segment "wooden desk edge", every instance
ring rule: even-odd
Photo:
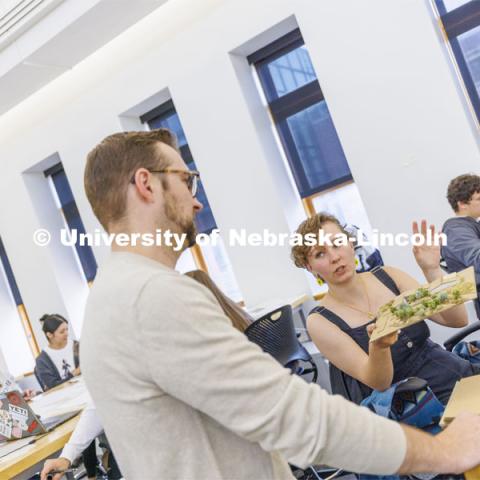
[[[465,472],[465,479],[468,480],[479,480],[480,478],[480,466],[479,466],[474,469],[470,470],[467,472]]]
[[[24,447],[17,452],[12,452],[12,458],[8,459],[9,455],[5,457],[5,460],[0,459],[0,478],[12,478],[38,463],[44,460],[62,448],[68,441],[75,428],[81,414],[69,420],[44,436],[38,438],[35,444]],[[19,456],[23,449],[25,449],[26,455]]]

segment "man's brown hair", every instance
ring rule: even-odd
[[[478,175],[470,174],[465,174],[454,178],[450,183],[447,192],[447,198],[452,208],[457,213],[459,209],[458,202],[468,203],[471,199],[474,193],[480,192],[480,178]]]
[[[318,234],[324,224],[329,222],[337,225],[343,234],[348,235],[344,228],[336,217],[326,212],[320,212],[309,218],[300,224],[296,231],[304,239],[306,234],[314,234],[318,240]],[[313,247],[309,245],[294,245],[291,250],[291,257],[295,265],[299,268],[306,268],[308,261],[308,255]]]
[[[117,222],[125,215],[127,192],[130,180],[137,170],[142,167],[151,170],[159,170],[168,167],[167,160],[161,155],[156,147],[158,142],[165,143],[178,151],[175,135],[169,130],[163,128],[150,131],[140,131],[122,132],[111,135],[102,140],[88,155],[84,176],[84,185],[87,197],[97,218],[106,231],[112,222]]]

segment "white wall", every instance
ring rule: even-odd
[[[479,151],[471,120],[460,93],[427,1],[415,0],[261,0],[201,0],[170,0],[161,8],[0,119],[2,174],[0,232],[6,245],[15,245],[8,253],[34,327],[37,319],[44,311],[62,311],[65,307],[51,258],[32,245],[31,234],[39,224],[20,173],[58,151],[66,171],[87,231],[99,227],[84,196],[82,178],[85,156],[89,149],[106,135],[122,129],[120,116],[168,87],[180,117],[220,229],[244,227],[251,231],[289,231],[301,216],[301,205],[287,175],[273,166],[282,161],[259,96],[255,93],[244,56],[271,40],[285,28],[297,23],[304,37],[347,158],[365,204],[372,226],[383,231],[408,231],[412,219],[425,217],[439,225],[450,213],[445,197],[446,185],[451,177],[469,171],[477,171]],[[291,265],[288,249],[227,248],[238,282],[248,304],[255,304],[273,297],[284,298],[309,290],[305,275]],[[409,249],[394,247],[383,251],[386,261],[419,276]],[[107,250],[95,249],[100,264]]]
[[[0,325],[0,373],[4,374],[8,370],[14,377],[22,373],[33,370],[34,361],[21,320],[3,268],[0,264],[0,316],[1,320]],[[12,339],[17,340],[12,343]]]
[[[415,0],[372,0],[366,1],[342,0],[338,2],[318,2],[316,17],[321,23],[320,27],[302,30],[347,158],[374,228],[387,232],[409,231],[411,220],[423,217],[440,225],[452,213],[445,198],[448,181],[459,174],[471,171],[478,172],[480,157],[477,142],[478,132],[472,133],[472,124],[445,54],[438,26],[431,16],[428,2]],[[383,249],[386,261],[418,274],[409,248]],[[298,12],[299,25],[311,24],[310,1],[301,1],[305,8]]]

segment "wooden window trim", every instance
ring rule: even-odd
[[[40,353],[40,349],[34,333],[31,324],[30,320],[24,305],[20,303],[17,308],[26,337],[29,344],[30,349],[35,359]]]

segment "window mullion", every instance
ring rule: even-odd
[[[279,122],[290,116],[295,114],[304,109],[309,107],[314,104],[324,100],[324,97],[319,84],[317,80],[316,80],[278,99],[272,101],[269,105],[270,110],[275,121]]]
[[[441,16],[445,29],[446,33],[449,39],[453,39],[466,32],[480,25],[480,2],[472,1],[449,12]]]

